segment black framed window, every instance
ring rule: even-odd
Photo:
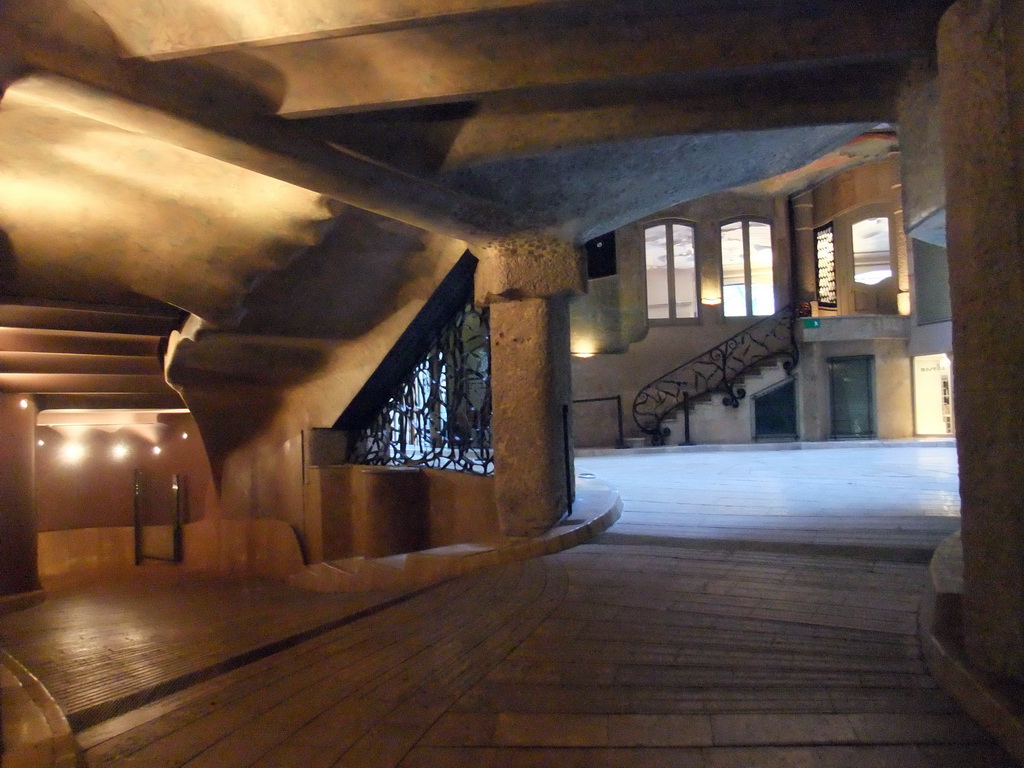
[[[817,295],[819,306],[823,308],[836,309],[838,304],[835,255],[834,228],[832,222],[815,230],[816,270]]]

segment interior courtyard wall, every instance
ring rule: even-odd
[[[648,326],[647,334],[621,354],[599,354],[587,358],[574,356],[572,360],[573,400],[621,396],[626,437],[644,436],[631,417],[632,403],[639,390],[651,381],[698,355],[757,321],[751,317],[725,318],[720,304],[700,303],[698,318],[675,321],[646,321],[646,292],[635,291],[630,299],[628,309],[634,317],[640,316]],[[645,272],[644,229],[652,223],[674,220],[696,224],[695,247],[699,291],[703,299],[721,300],[721,257],[720,224],[731,219],[749,217],[772,222],[773,248],[777,306],[789,296],[789,228],[786,200],[769,195],[760,196],[728,192],[677,205],[622,228],[616,232],[616,247],[621,271]],[[576,404],[573,409],[575,444],[580,447],[613,445],[617,437],[612,404]],[[574,340],[580,337],[580,332],[573,328]]]

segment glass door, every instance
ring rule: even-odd
[[[869,356],[830,358],[828,362],[829,370],[831,401],[831,427],[833,439],[871,438],[876,436],[873,384],[873,358]]]

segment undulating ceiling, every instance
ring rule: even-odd
[[[159,379],[159,355],[145,365],[123,361],[132,336],[154,340],[189,314],[220,330],[294,340],[344,337],[360,321],[353,312],[283,312],[275,303],[304,295],[324,297],[323,275],[394,273],[404,249],[422,249],[416,230],[470,242],[522,230],[544,229],[576,243],[673,203],[797,170],[879,123],[894,120],[900,78],[908,64],[933,56],[936,23],[948,1],[711,0],[311,0],[11,0],[0,12],[0,389],[130,402],[176,397]],[[350,293],[329,298],[354,306],[388,296],[366,297],[367,280],[346,280]],[[82,331],[74,313],[116,314],[114,326]],[[46,306],[46,320],[11,309]],[[376,240],[386,252],[378,267],[369,255]],[[87,379],[56,378],[79,365]],[[346,254],[347,233],[360,248]],[[348,272],[331,261],[351,258]]]

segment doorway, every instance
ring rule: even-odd
[[[754,396],[755,440],[794,440],[798,438],[797,427],[795,379],[790,378],[770,389]]]
[[[874,398],[874,360],[872,356],[834,357],[828,360],[831,404],[831,438],[838,439],[871,438],[876,437]]]

